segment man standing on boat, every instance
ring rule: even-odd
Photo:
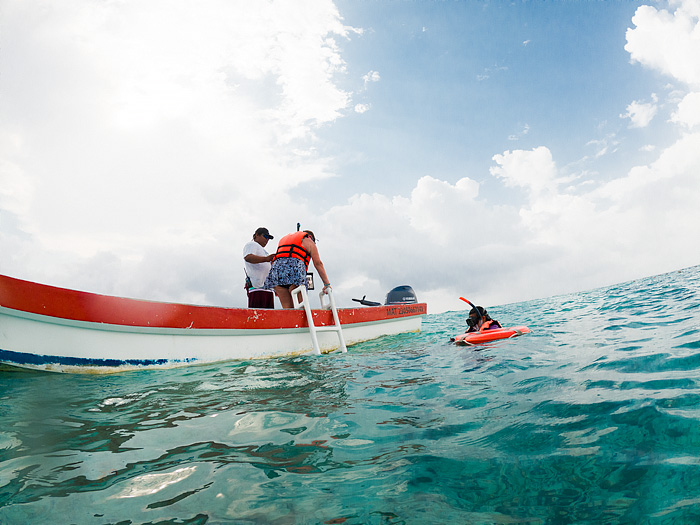
[[[272,262],[275,256],[270,254],[264,249],[268,242],[274,238],[269,232],[267,228],[261,227],[254,232],[253,239],[244,246],[243,253],[246,274],[247,278],[245,287],[248,295],[248,308],[261,308],[274,309],[274,294],[272,290],[264,289],[263,286],[270,270]]]

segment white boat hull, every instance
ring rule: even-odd
[[[148,368],[164,368],[236,360],[266,358],[309,353],[313,351],[312,339],[304,312],[299,310],[261,310],[233,309],[151,302],[105,296],[51,287],[0,276],[0,362],[8,365],[48,371],[86,373],[105,373]],[[390,334],[419,331],[426,307],[423,303],[399,306],[381,306],[338,310],[345,340],[348,345]],[[320,330],[317,334],[321,352],[331,352],[339,347],[338,333]],[[330,310],[314,310],[315,326],[327,326],[333,323]]]
[[[168,328],[130,328],[41,318],[42,316],[12,312],[0,307],[0,349],[13,348],[13,352],[26,354],[21,361],[13,362],[5,356],[0,361],[33,369],[61,372],[92,373],[105,373],[144,368],[165,368],[195,364],[204,364],[230,360],[267,358],[310,353],[313,349],[309,328],[250,330],[223,329],[195,330]],[[342,328],[346,343],[350,345],[390,334],[420,331],[421,317],[413,317],[370,323],[360,323]],[[320,350],[325,353],[338,349],[339,343],[337,334],[330,332],[318,332]]]

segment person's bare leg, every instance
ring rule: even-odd
[[[275,286],[274,291],[280,301],[281,305],[283,309],[290,309],[294,308],[291,293],[289,288],[284,286]]]

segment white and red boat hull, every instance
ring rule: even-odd
[[[308,353],[314,349],[304,310],[276,310],[225,308],[145,301],[101,295],[53,287],[0,275],[0,363],[27,368],[62,372],[107,373],[134,369],[171,367],[219,362],[228,360],[265,358]],[[347,345],[387,335],[420,330],[422,317],[428,309],[424,303],[337,309]],[[317,332],[321,352],[329,352],[339,347],[338,335],[333,332]],[[331,310],[313,310],[315,326],[333,325]]]

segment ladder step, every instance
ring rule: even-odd
[[[329,326],[319,326],[315,327],[316,331],[340,331],[341,329],[340,327],[328,325]]]

